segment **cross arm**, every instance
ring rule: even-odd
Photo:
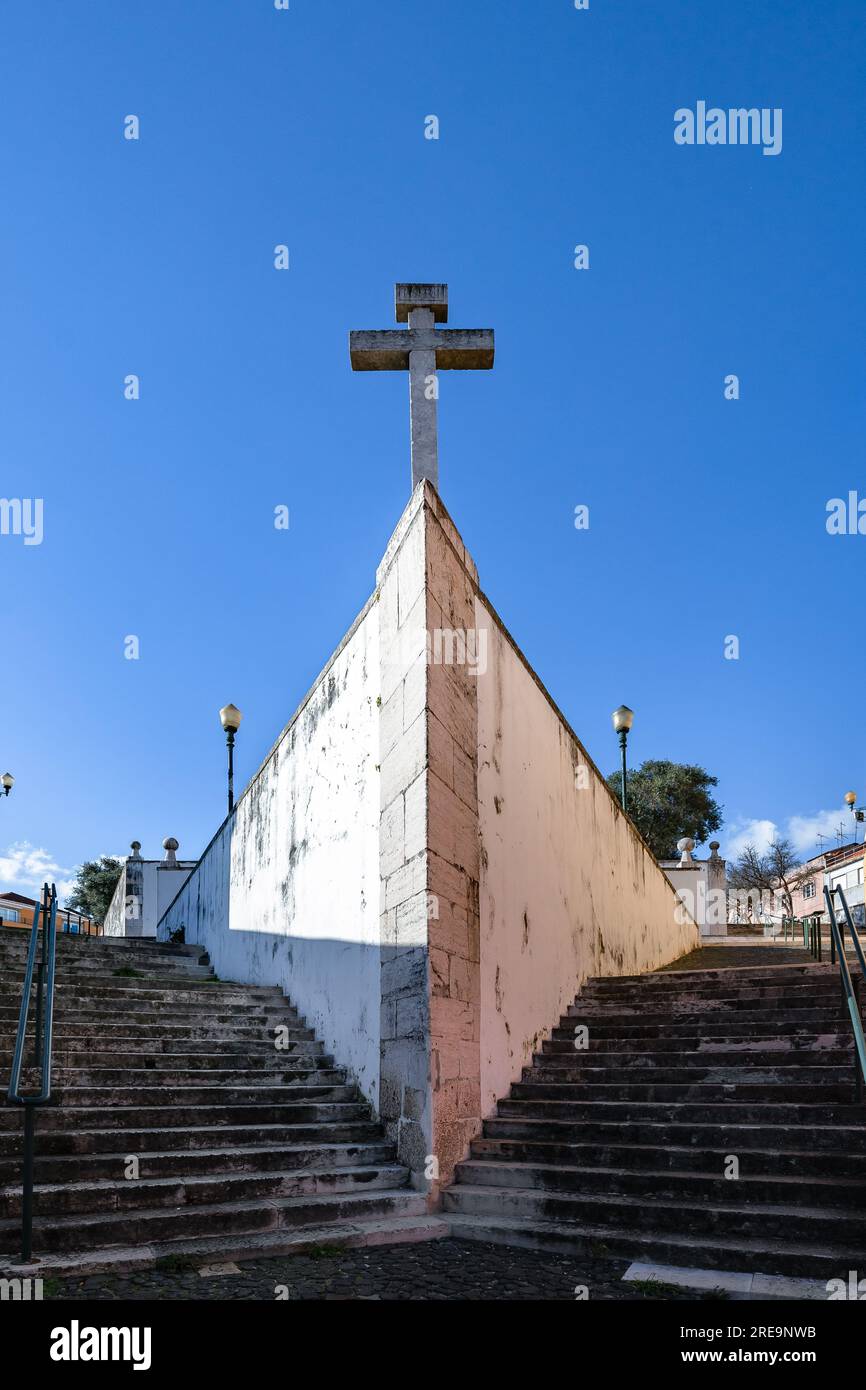
[[[409,331],[392,329],[388,330],[360,330],[350,332],[349,341],[351,365],[353,370],[360,371],[408,370],[411,344]]]
[[[439,370],[480,369],[492,369],[494,362],[494,330],[483,329],[475,330],[441,329],[434,333],[436,356],[436,365]]]
[[[360,330],[350,332],[350,356],[352,368],[359,371],[408,370],[410,352],[414,349],[433,349],[436,354],[436,368],[442,370],[491,369],[494,363],[494,334],[492,330],[439,329],[427,334],[417,334],[409,330]]]

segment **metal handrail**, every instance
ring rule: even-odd
[[[847,927],[850,932],[854,948],[863,978],[866,979],[866,957],[864,957],[864,950],[844,892],[840,885],[834,885],[829,894],[838,893],[846,920]]]
[[[22,1174],[22,1218],[21,1263],[29,1264],[32,1254],[32,1237],[35,1125],[36,1109],[51,1100],[52,1046],[55,982],[57,895],[54,884],[50,890],[46,882],[41,900],[35,911],[28,950],[10,1080],[7,1092],[7,1103],[24,1107],[24,1140]],[[21,1082],[26,1048],[27,1028],[35,968],[36,972],[36,994],[33,1066],[40,1069],[39,1091],[23,1091]],[[36,956],[40,940],[41,923],[41,955],[37,969]]]
[[[840,885],[836,885],[831,889],[824,887],[824,894],[830,922],[831,955],[837,953],[844,1001],[847,1005],[853,1030],[855,1047],[855,1103],[861,1103],[863,1095],[863,1083],[866,1079],[866,1042],[856,989],[854,985],[845,950],[844,932],[837,921],[833,899],[833,895],[838,893],[863,975],[866,979],[866,964],[863,951],[856,928],[853,922],[844,892]]]

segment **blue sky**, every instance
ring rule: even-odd
[[[445,376],[440,407],[441,492],[479,567],[482,585],[601,768],[617,766],[609,711],[624,701],[637,711],[630,756],[700,762],[719,777],[729,847],[754,819],[787,828],[791,817],[837,824],[849,785],[866,795],[866,757],[854,722],[865,670],[859,618],[865,537],[826,534],[827,500],[863,491],[865,8],[855,0],[729,0],[723,7],[684,0],[592,0],[586,12],[566,0],[294,0],[286,13],[267,0],[143,0],[135,4],[7,6],[0,45],[0,291],[0,496],[44,499],[43,544],[0,535],[0,606],[5,664],[0,760],[18,779],[0,810],[0,887],[22,887],[138,838],[151,856],[170,833],[192,857],[205,846],[224,811],[224,747],[216,712],[229,699],[244,711],[236,768],[243,786],[372,589],[375,567],[409,494],[407,390],[403,374],[352,374],[346,345],[349,328],[390,327],[395,280],[448,280],[452,326],[495,328],[496,370]],[[673,112],[697,104],[783,109],[783,150],[675,145]],[[590,246],[590,270],[573,269],[575,244]],[[273,269],[277,243],[290,246],[291,270]],[[140,375],[141,399],[123,399],[127,374]],[[726,374],[740,376],[740,400],[724,400]],[[139,115],[140,140],[122,138],[126,115]],[[575,505],[590,506],[590,529],[574,530]],[[276,505],[290,507],[290,530],[273,529]],[[440,117],[440,140],[424,140],[426,115]],[[124,637],[139,637],[140,660],[124,659]],[[740,638],[739,660],[722,655],[728,634]]]

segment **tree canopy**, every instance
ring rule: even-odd
[[[67,907],[93,917],[98,924],[103,923],[115,889],[123,868],[123,860],[109,856],[101,856],[98,860],[84,862],[77,870],[75,885],[66,902]]]
[[[680,838],[691,837],[699,845],[722,826],[722,808],[711,795],[711,789],[718,785],[718,779],[700,766],[676,763],[666,760],[647,760],[637,769],[628,773],[627,788],[627,810],[658,859],[672,859],[677,857],[676,843]],[[607,778],[608,784],[619,800],[621,791],[621,774],[618,770]]]

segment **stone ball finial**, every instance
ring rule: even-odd
[[[691,853],[695,846],[695,842],[693,838],[689,837],[683,837],[677,843],[677,848],[681,855],[681,866],[691,865],[693,863]]]
[[[134,857],[139,857],[141,847],[141,843],[136,840],[132,840],[130,847]]]
[[[714,841],[709,842],[709,850],[710,848],[712,858],[717,858],[720,846],[720,842],[714,840]]]
[[[177,839],[173,837],[167,837],[162,841],[163,849],[175,851],[179,848],[179,843]]]

